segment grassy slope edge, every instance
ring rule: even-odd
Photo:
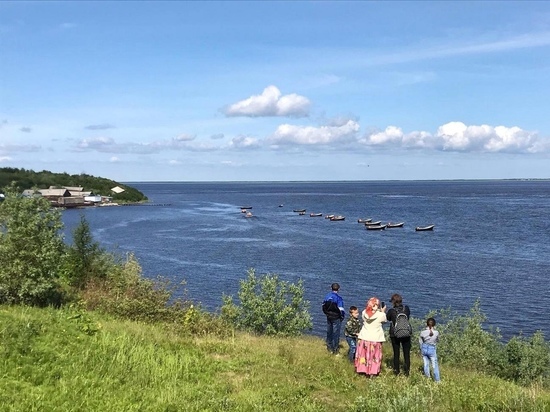
[[[135,322],[114,320],[96,313],[62,309],[42,309],[18,306],[0,306],[0,374],[0,402],[3,411],[223,411],[408,411],[550,411],[550,392],[538,387],[524,388],[500,379],[464,370],[442,366],[442,383],[436,384],[422,377],[420,370],[421,359],[413,355],[412,375],[408,378],[394,377],[386,364],[390,359],[391,347],[384,347],[385,363],[380,377],[370,380],[355,374],[346,357],[334,357],[327,354],[321,339],[316,337],[282,338],[260,337],[239,333],[229,338],[177,336],[158,325],[147,325]]]

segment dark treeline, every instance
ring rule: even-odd
[[[135,202],[147,200],[147,197],[143,193],[136,189],[131,187],[106,178],[92,176],[84,173],[71,175],[67,173],[55,173],[45,170],[38,172],[32,170],[13,168],[0,168],[0,189],[10,185],[14,182],[21,190],[34,188],[45,189],[51,186],[60,188],[64,186],[81,186],[87,191],[91,191],[95,194],[107,196],[112,196],[114,201],[131,202]],[[121,193],[115,193],[110,190],[115,186],[119,186],[126,190]]]

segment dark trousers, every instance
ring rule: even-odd
[[[327,349],[331,352],[336,354],[339,349],[339,345],[341,329],[342,319],[338,319],[332,320],[327,318],[327,334],[326,341]]]
[[[405,375],[409,376],[410,366],[410,359],[411,339],[410,337],[402,338],[391,337],[391,341],[393,350],[393,370],[396,375],[400,373],[400,347],[404,348],[403,349],[404,361],[404,367],[403,367]]]

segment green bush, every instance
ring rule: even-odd
[[[519,336],[513,337],[505,346],[504,350],[506,363],[507,367],[503,369],[501,373],[502,377],[512,380],[522,384],[529,384],[537,381],[543,384],[548,384],[550,376],[550,344],[544,340],[542,332],[538,331],[530,338]]]
[[[249,269],[247,279],[241,280],[238,294],[240,305],[234,304],[232,296],[224,296],[221,311],[222,319],[226,320],[237,328],[247,330],[257,334],[274,335],[299,335],[305,330],[312,328],[311,316],[309,312],[309,302],[304,299],[304,286],[301,280],[296,284],[280,280],[277,274],[268,274],[257,277],[254,269]]]
[[[52,209],[48,201],[42,198],[23,198],[18,195],[18,189],[13,185],[5,189],[6,198],[0,205],[0,303],[19,303],[37,305],[59,305],[62,299],[59,279],[64,252],[64,245],[60,232],[62,225],[60,211]]]

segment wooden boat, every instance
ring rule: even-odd
[[[334,216],[329,219],[332,221],[341,221],[345,220],[345,216],[339,215],[335,216]]]
[[[387,222],[389,223],[385,226],[388,228],[399,228],[404,226],[404,222],[396,223]]]
[[[310,217],[321,217],[322,215],[322,213],[310,213]]]
[[[306,209],[294,209],[293,212],[299,213],[304,212],[305,214],[306,210]]]
[[[384,230],[386,229],[386,225],[367,225],[365,226],[367,230]]]
[[[367,226],[371,225],[378,226],[376,225],[381,225],[381,221],[378,221],[374,222],[371,220],[370,222],[366,222],[365,225]]]
[[[358,223],[370,223],[372,220],[372,218],[364,218],[366,219],[359,218],[358,221]]]
[[[431,225],[430,225],[422,227],[417,227],[416,226],[415,231],[432,231],[434,229],[435,225],[433,224]]]
[[[332,214],[328,214],[330,215],[325,215],[325,219],[331,219],[336,216]]]
[[[243,210],[252,209],[252,206],[241,206],[240,209]]]

